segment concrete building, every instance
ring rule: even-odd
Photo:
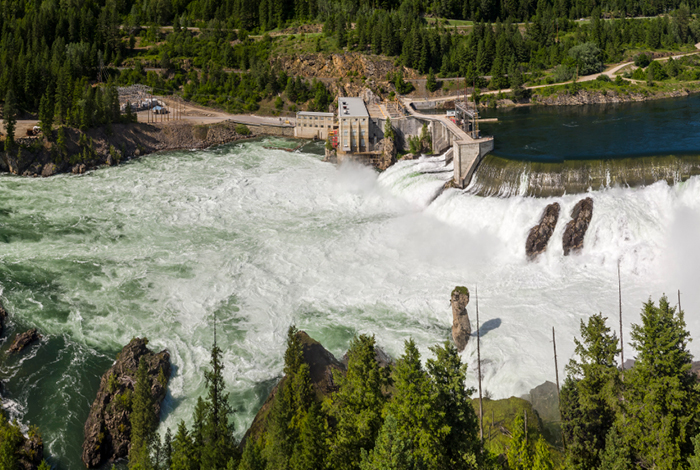
[[[300,138],[307,138],[311,139],[316,138],[326,140],[334,126],[334,113],[299,111],[296,115],[295,137]]]
[[[338,102],[338,145],[337,149],[339,153],[357,153],[368,152],[371,146],[369,128],[370,130],[370,117],[364,102],[361,98],[347,97],[339,97]]]

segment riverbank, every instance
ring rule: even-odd
[[[199,124],[183,120],[163,123],[147,123],[113,124],[111,128],[103,127],[91,129],[84,132],[76,129],[65,128],[65,146],[62,150],[57,144],[56,132],[50,143],[43,138],[28,138],[18,139],[19,150],[11,153],[4,152],[0,153],[0,171],[22,176],[45,177],[60,173],[70,173],[79,174],[103,166],[112,166],[124,161],[156,152],[186,149],[203,149],[213,146],[266,135],[275,135],[289,137],[293,132],[293,128],[286,126],[252,125],[244,125],[236,120]]]

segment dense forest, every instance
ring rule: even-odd
[[[465,76],[469,84],[489,75],[492,87],[501,88],[524,81],[521,74],[535,75],[558,66],[560,79],[599,70],[603,63],[619,61],[628,50],[677,50],[680,45],[700,42],[700,19],[695,18],[699,5],[697,0],[682,3],[678,0],[633,2],[623,0],[612,2],[545,0],[497,1],[491,0],[375,0],[371,1],[289,0],[228,0],[220,3],[212,0],[184,0],[60,2],[53,0],[0,0],[0,99],[4,100],[11,90],[17,112],[38,112],[43,96],[55,107],[63,100],[82,106],[86,83],[111,80],[119,84],[145,83],[161,94],[181,91],[186,98],[237,112],[255,111],[262,99],[276,100],[275,109],[282,109],[282,95],[291,111],[302,104],[313,110],[327,109],[332,97],[326,86],[284,75],[275,64],[274,48],[285,36],[256,35],[272,29],[306,22],[323,23],[323,35],[305,38],[316,43],[316,51],[355,51],[397,57],[397,62],[425,74],[432,72],[444,77]],[[475,21],[466,34],[459,34],[436,17]],[[159,67],[162,72],[144,71],[143,62]],[[628,19],[630,15],[659,15],[649,19]],[[574,21],[581,16],[591,17],[590,22]],[[200,30],[182,29],[196,25]]]
[[[222,351],[214,344],[209,369],[205,374],[208,395],[199,399],[189,427],[182,421],[174,434],[168,429],[162,439],[157,432],[144,364],[139,367],[131,410],[131,442],[129,468],[146,470],[185,469],[269,470],[286,469],[398,470],[447,468],[468,469],[550,470],[556,468],[615,470],[650,469],[700,469],[700,388],[697,377],[691,370],[692,357],[687,348],[690,338],[683,315],[663,296],[657,304],[650,300],[643,305],[640,324],[633,325],[630,345],[635,349],[635,364],[626,371],[618,364],[620,342],[602,314],[596,314],[581,323],[574,356],[566,368],[567,374],[561,393],[560,406],[563,447],[555,448],[539,434],[531,434],[520,413],[502,433],[508,438],[503,454],[487,449],[479,437],[478,402],[471,401],[475,390],[465,386],[468,370],[450,341],[431,348],[431,357],[423,362],[413,340],[406,340],[404,354],[394,362],[380,363],[375,338],[361,334],[351,342],[345,371],[335,370],[330,392],[319,394],[310,375],[310,365],[304,359],[305,333],[289,328],[284,363],[284,374],[260,426],[247,432],[245,442],[240,446],[230,420],[234,411],[230,406],[223,379]]]

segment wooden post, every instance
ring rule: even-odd
[[[682,310],[681,305],[681,297],[680,290],[678,290],[678,308],[679,314]]]
[[[620,345],[621,349],[620,353],[621,359],[621,376],[624,381],[624,350],[623,333],[622,329],[623,325],[622,316],[621,290],[620,264],[620,262],[618,259],[618,282],[619,304],[619,312],[620,334]]]
[[[480,325],[479,320],[478,297],[478,286],[475,287],[476,305],[477,341],[477,359],[478,379],[479,401],[479,415],[480,437],[480,441],[483,448],[483,416],[482,393],[482,377],[481,373],[480,352]]]

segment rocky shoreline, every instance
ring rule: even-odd
[[[664,92],[652,93],[638,93],[634,92],[626,93],[618,93],[617,91],[601,90],[602,91],[581,89],[572,94],[566,91],[545,97],[541,95],[535,94],[529,103],[518,104],[518,106],[568,106],[602,104],[613,104],[648,101],[671,98],[677,98],[690,96],[692,94],[700,92],[700,89],[696,89],[682,88],[684,89]]]
[[[184,121],[178,121],[165,124],[152,124],[140,123],[111,125],[111,131],[104,127],[91,129],[85,132],[74,129],[65,128],[66,142],[65,156],[57,156],[55,137],[51,144],[42,139],[30,138],[18,139],[17,143],[25,147],[17,154],[0,153],[0,172],[6,172],[16,175],[36,177],[46,177],[61,173],[81,174],[103,166],[112,166],[134,158],[157,152],[187,149],[202,149],[217,145],[259,137],[255,134],[242,135],[235,131],[239,124],[232,121],[225,121],[213,124],[194,124]]]

